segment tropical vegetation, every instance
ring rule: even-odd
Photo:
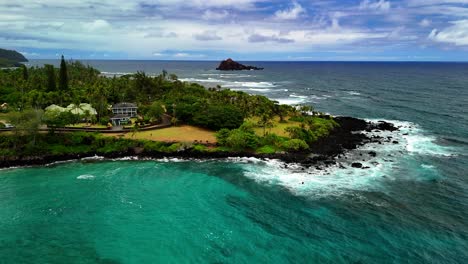
[[[248,151],[262,153],[301,151],[307,150],[318,139],[326,136],[337,126],[332,117],[316,113],[311,106],[296,106],[282,105],[261,95],[251,95],[241,91],[234,91],[217,87],[207,88],[195,83],[182,82],[173,74],[169,74],[165,71],[157,75],[149,75],[143,72],[119,76],[105,76],[96,69],[79,61],[67,61],[62,57],[59,69],[49,65],[0,70],[0,104],[8,105],[3,118],[0,115],[0,123],[9,123],[15,127],[11,133],[2,135],[0,148],[11,154],[27,154],[39,149],[57,154],[58,145],[78,151],[117,150],[109,145],[130,146],[131,139],[102,137],[95,135],[88,137],[81,133],[76,136],[79,140],[72,134],[52,137],[39,133],[39,128],[49,128],[49,134],[53,134],[56,128],[83,122],[106,125],[111,115],[110,105],[121,102],[135,102],[139,108],[139,115],[135,123],[158,123],[164,114],[170,117],[173,125],[188,125],[216,131],[217,147],[197,147],[199,151]],[[83,142],[89,143],[92,149],[79,145]],[[143,147],[148,144],[137,140]]]

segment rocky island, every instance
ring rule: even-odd
[[[244,65],[235,61],[230,58],[226,59],[228,60],[223,60],[220,64],[216,69],[216,70],[227,71],[247,70],[263,70],[263,68],[256,67],[254,66],[250,66]]]

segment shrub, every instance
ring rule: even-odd
[[[309,147],[307,143],[303,140],[299,139],[290,139],[290,140],[283,142],[283,144],[282,146],[285,150],[290,151],[294,151],[307,150]]]
[[[278,147],[281,146],[282,142],[284,142],[285,139],[273,133],[270,133],[264,136],[265,137],[260,138],[260,144],[263,145],[269,145]]]
[[[172,152],[176,152],[180,150],[181,150],[182,144],[180,143],[175,143],[171,145],[165,149],[165,151],[170,153]]]
[[[239,129],[234,129],[236,130],[232,130],[229,136],[226,141],[226,145],[234,149],[235,150],[256,149],[259,143],[258,135],[257,137],[254,133],[246,132],[245,132]]]
[[[208,151],[208,147],[207,147],[204,145],[202,145],[198,144],[194,146],[193,149],[194,151],[199,152],[206,152]]]
[[[289,117],[289,121],[298,122],[304,122],[305,118],[302,116],[294,116],[290,118]]]
[[[166,144],[162,142],[152,141],[145,141],[143,146],[145,151],[163,152],[166,145]]]
[[[4,123],[0,122],[0,129],[7,127],[6,126]]]
[[[100,120],[99,124],[100,123],[102,125],[103,125],[107,126],[108,124],[109,122],[110,124],[110,118],[108,117],[101,117]]]
[[[205,127],[210,129],[217,130],[224,128],[233,129],[238,128],[243,122],[243,116],[242,112],[238,109],[232,106],[228,105],[210,105],[204,109],[200,109],[199,111],[195,112],[192,123],[199,126]]]
[[[231,131],[228,129],[224,128],[220,130],[216,133],[216,138],[219,145],[226,145],[228,137],[229,137]]]
[[[262,154],[272,154],[276,152],[276,148],[274,146],[268,145],[266,145],[262,147],[256,150],[258,151],[255,152]]]
[[[91,144],[94,140],[96,136],[97,135],[93,133],[81,132],[75,132],[67,135],[67,137],[72,145],[89,144]]]

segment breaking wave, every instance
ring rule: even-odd
[[[434,158],[447,158],[456,155],[453,149],[437,144],[436,139],[417,125],[410,122],[396,121],[391,121],[400,130],[392,132],[375,130],[371,132],[364,132],[369,136],[379,136],[383,138],[392,137],[384,143],[368,143],[337,158],[337,164],[329,167],[318,167],[304,168],[297,164],[287,164],[277,160],[263,160],[252,158],[236,158],[231,160],[244,164],[244,175],[262,184],[275,185],[285,188],[293,194],[312,198],[316,197],[348,195],[356,191],[376,191],[381,190],[387,181],[433,179],[430,177],[438,177],[436,173],[438,169],[435,165],[427,165],[422,157],[427,156]],[[355,168],[350,165],[355,162],[362,163],[362,168]],[[373,152],[377,155],[369,155]]]

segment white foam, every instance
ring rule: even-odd
[[[291,97],[289,98],[272,98],[272,100],[277,101],[281,104],[294,105],[304,103],[306,100],[306,98]]]
[[[350,95],[361,95],[361,93],[354,91],[348,91],[347,93]]]
[[[196,78],[182,78],[178,80],[185,82],[200,83],[223,83],[226,81],[222,80],[213,78],[202,79]]]
[[[216,76],[222,78],[246,78],[255,77],[257,76],[246,74],[229,74],[211,73],[206,73],[204,74],[199,74],[202,76]]]
[[[299,98],[306,99],[309,97],[304,95],[299,95],[292,93],[294,94],[290,94],[289,97]]]
[[[330,97],[331,96],[322,96],[312,95],[311,94],[310,99],[315,100],[324,100]]]
[[[251,88],[247,90],[251,91],[264,92],[268,92],[272,90],[270,89],[255,88]]]
[[[89,160],[102,160],[106,157],[95,155],[94,156],[81,158],[81,160],[86,160],[84,161]]]
[[[139,160],[141,159],[137,156],[129,156],[125,157],[117,158],[112,159],[112,161],[126,161]]]
[[[434,137],[428,135],[417,125],[410,122],[388,120],[399,128],[398,132],[380,131],[365,132],[369,136],[392,137],[390,141],[382,144],[376,143],[369,143],[346,153],[345,157],[337,159],[338,164],[328,167],[303,169],[297,164],[286,164],[278,160],[263,160],[252,158],[236,158],[230,160],[244,164],[245,171],[244,175],[262,184],[281,186],[296,195],[311,197],[354,195],[356,190],[365,191],[373,190],[380,191],[386,181],[401,180],[419,180],[426,177],[422,174],[418,175],[394,173],[408,161],[408,155],[427,155],[444,157],[451,155],[450,149],[436,144]],[[427,170],[436,170],[437,168],[433,165],[423,163],[418,165]],[[354,162],[360,162],[364,168],[354,168],[350,165]],[[369,155],[370,150],[376,152],[378,156],[374,157]],[[419,162],[417,158],[411,162]],[[415,143],[414,138],[420,138]],[[384,206],[383,203],[377,206]]]
[[[270,82],[245,82],[235,81],[233,82],[229,82],[224,85],[224,86],[228,87],[239,88],[271,88],[276,87],[276,85]]]
[[[233,81],[229,81],[213,78],[209,77],[211,78],[202,79],[198,78],[181,78],[180,80],[185,82],[202,83],[214,83],[222,85],[224,87],[231,88],[235,88],[232,90],[247,90],[264,92],[269,91],[270,88],[273,88],[277,86],[273,83],[269,82],[253,82]],[[222,76],[219,77],[223,78]],[[237,88],[239,89],[234,89]]]
[[[337,167],[324,168],[323,170],[318,170],[314,168],[305,170],[300,169],[300,166],[296,164],[288,164],[287,169],[282,161],[275,160],[238,160],[238,162],[245,163],[243,167],[245,170],[244,175],[262,184],[275,185],[281,186],[296,195],[312,197],[333,196],[343,195],[355,190],[367,190],[378,187],[378,181],[385,177],[385,169],[383,165],[377,165],[370,169],[361,169],[348,167],[344,169]]]
[[[94,175],[88,174],[83,174],[85,175],[81,175],[76,178],[78,179],[80,179],[84,180],[89,179],[94,179],[95,177]]]
[[[400,129],[395,132],[380,132],[385,134],[382,136],[394,136],[399,143],[402,143],[408,154],[413,155],[419,155],[442,156],[455,156],[456,154],[453,149],[449,147],[443,146],[437,144],[437,138],[431,135],[428,135],[428,132],[415,123],[404,121],[392,120],[372,119],[368,119],[368,121],[377,122],[380,120],[388,122],[393,124]]]

